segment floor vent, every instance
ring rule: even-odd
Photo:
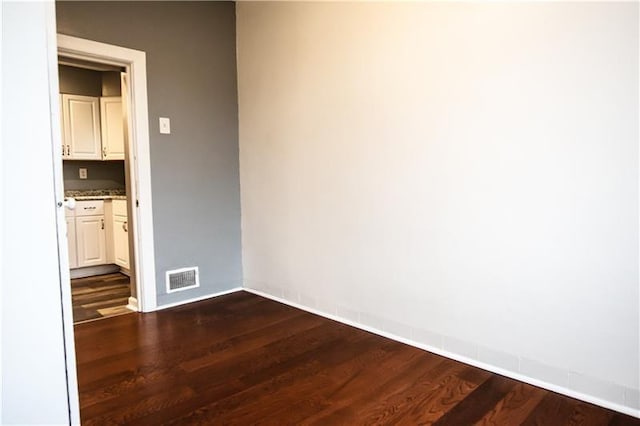
[[[166,272],[166,281],[167,293],[170,293],[199,287],[199,274],[198,267],[191,267],[187,268],[183,268],[169,271]]]

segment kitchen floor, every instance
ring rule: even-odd
[[[79,323],[133,312],[126,308],[130,294],[130,280],[128,276],[120,273],[114,273],[110,274],[74,279],[71,280],[73,312],[74,323]]]

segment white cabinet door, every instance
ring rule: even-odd
[[[106,245],[104,215],[99,216],[90,216],[76,217],[77,263],[77,267],[85,267],[106,264]]]
[[[115,263],[120,266],[126,269],[129,269],[129,248],[128,227],[127,218],[123,216],[113,216],[113,230],[114,252]]]
[[[66,217],[68,248],[69,264],[70,268],[77,268],[77,257],[76,234],[76,226],[74,217]]]
[[[99,108],[99,98],[86,96],[62,94],[63,104],[64,142],[66,154],[64,158],[71,159],[102,160],[102,153]]]
[[[125,151],[123,118],[123,114],[121,97],[102,97],[100,101],[101,129],[103,156],[104,160],[124,160],[125,156]]]

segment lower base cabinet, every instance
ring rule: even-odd
[[[123,216],[113,215],[113,235],[114,259],[116,264],[126,269],[130,269],[129,260],[129,241],[127,217]]]
[[[106,236],[104,215],[99,216],[84,216],[75,218],[76,228],[77,252],[77,267],[83,267],[94,266],[106,264]]]
[[[115,264],[126,270],[130,270],[129,237],[127,215],[127,200],[89,200],[87,201],[77,201],[75,211],[67,211],[66,219],[69,256],[69,264],[71,269],[111,264]]]

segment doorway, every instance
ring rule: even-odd
[[[58,56],[58,76],[60,97],[63,176],[66,207],[65,214],[74,324],[129,313],[137,310],[135,269],[131,267],[134,257],[129,230],[128,213],[131,209],[131,175],[126,172],[130,161],[125,131],[130,127],[127,116],[128,106],[123,104],[122,94],[126,79],[126,71],[123,67]]]
[[[100,240],[102,230],[108,243],[104,245],[93,244],[90,251],[83,247],[93,242],[91,238],[79,239],[76,234],[75,256],[69,251],[68,263],[72,268],[70,278],[85,278],[94,274],[123,273],[131,279],[130,294],[127,300],[128,309],[144,312],[155,311],[156,303],[149,151],[149,140],[146,87],[146,57],[145,52],[59,34],[57,55],[61,66],[100,72],[102,76],[101,96],[74,101],[67,95],[60,103],[61,146],[62,156],[54,161],[57,185],[63,185],[74,178],[81,189],[90,190],[88,182],[89,167],[82,167],[82,161],[92,161],[91,166],[98,169],[99,177],[111,177],[121,188],[108,188],[110,200],[74,200],[83,194],[69,192],[65,194],[66,215],[81,202],[82,211],[75,210],[75,225],[79,222],[78,213],[104,213],[102,217],[97,214],[89,234]],[[77,149],[73,146],[74,136],[71,122],[80,120],[72,115],[74,107],[78,117],[84,117],[85,124],[76,126],[79,131],[109,139],[109,132],[118,133],[117,120],[108,120],[108,111],[124,117],[122,129],[124,137],[120,143],[78,143]],[[61,247],[61,251],[73,249],[71,235],[68,247]],[[100,118],[109,123],[100,128]],[[106,195],[90,193],[89,198]],[[59,90],[64,88],[61,79]],[[59,166],[66,159],[65,167]],[[116,178],[124,173],[124,179]],[[105,171],[105,164],[111,171]]]

